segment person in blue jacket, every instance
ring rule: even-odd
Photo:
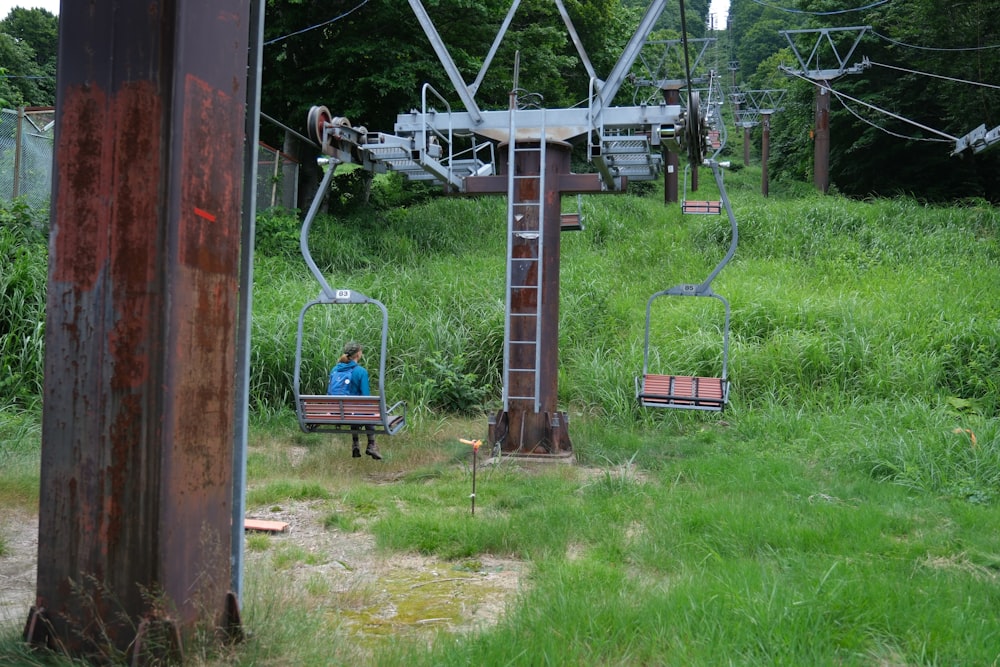
[[[363,346],[353,341],[346,343],[336,366],[331,370],[328,394],[335,395],[371,395],[368,371],[360,364],[363,354]],[[359,441],[360,432],[362,428],[366,429],[367,441],[366,454],[377,460],[382,459],[375,440],[374,427],[370,425],[364,426],[351,426],[352,436],[352,456],[356,458],[361,456]]]

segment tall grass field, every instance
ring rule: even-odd
[[[652,373],[717,376],[722,364],[723,312],[717,300],[668,297],[651,302],[649,350],[644,349],[647,300],[661,289],[704,280],[730,247],[730,225],[726,215],[681,215],[678,205],[664,205],[662,187],[638,194],[583,196],[584,230],[563,233],[560,274],[559,401],[570,417],[574,464],[526,467],[508,459],[487,467],[481,450],[475,515],[470,513],[471,451],[458,438],[486,438],[486,414],[500,406],[503,351],[506,211],[504,198],[427,198],[402,202],[393,179],[376,181],[373,204],[318,218],[310,238],[310,250],[331,286],[355,289],[384,303],[389,311],[388,353],[379,389],[390,401],[407,400],[409,424],[400,435],[379,440],[386,460],[357,471],[343,437],[300,434],[294,421],[292,391],[298,311],[320,291],[298,252],[296,216],[267,211],[258,219],[253,328],[248,506],[251,511],[305,502],[325,516],[328,534],[367,535],[387,559],[419,554],[461,567],[492,557],[522,563],[520,586],[495,621],[472,628],[366,635],[344,623],[359,601],[330,593],[327,581],[294,588],[285,573],[324,560],[324,554],[281,551],[274,540],[255,536],[247,551],[272,554],[248,567],[242,608],[249,638],[235,647],[204,646],[190,650],[191,663],[209,665],[1000,665],[1000,211],[981,200],[932,207],[910,197],[861,201],[819,195],[803,184],[771,183],[769,198],[760,196],[760,170],[750,167],[724,174],[739,227],[739,250],[711,286],[732,304],[729,357],[730,403],[723,414],[640,408],[633,388],[645,359]],[[28,511],[37,509],[40,410],[36,393],[0,383],[0,504]],[[304,324],[302,391],[323,393],[329,367],[348,338],[363,342],[368,369],[379,368],[380,315],[373,306],[313,307]],[[38,340],[35,268],[0,263],[3,372],[34,379]],[[0,627],[0,664],[72,664],[20,646],[27,611]],[[698,199],[713,199],[715,184],[704,177]],[[0,562],[5,556],[5,526],[0,526]]]

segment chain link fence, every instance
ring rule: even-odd
[[[43,208],[49,205],[52,185],[55,109],[43,108],[0,109],[0,199],[9,201],[20,197],[32,208]],[[279,207],[294,211],[297,207],[297,185],[299,165],[295,159],[261,142],[258,147],[257,210]]]
[[[297,188],[299,165],[296,160],[284,153],[261,142],[258,147],[256,206],[258,211],[279,207],[289,210],[297,209]]]
[[[23,108],[16,110],[0,109],[0,197],[6,200],[21,198],[32,208],[48,207],[51,193],[54,128],[55,113],[53,107],[43,108]]]

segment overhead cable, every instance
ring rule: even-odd
[[[869,64],[909,73],[927,76],[946,80],[954,82],[962,83],[996,89],[1000,89],[1000,85],[991,84],[955,78],[946,76],[923,72],[875,62],[868,60]]]
[[[835,90],[827,84],[823,87],[838,98],[842,105],[844,98],[873,110],[884,114],[924,130],[951,140],[957,142],[958,138],[940,131],[876,106],[842,93]],[[787,71],[792,75],[816,85],[814,81],[793,71]]]
[[[867,5],[863,6],[839,10],[825,11],[809,11],[772,5],[761,0],[751,0],[755,3],[764,7],[790,13],[813,15],[818,16],[835,15],[871,9],[880,6],[889,2],[891,0],[878,0]]]
[[[889,130],[862,116],[843,101],[839,100],[844,108],[856,118],[861,121],[884,133],[894,137],[912,141],[920,141],[940,143],[951,143],[948,139],[925,137],[908,136]]]
[[[335,17],[325,21],[302,29],[264,42],[264,46],[270,45],[321,27],[328,25],[344,18],[356,11],[368,3],[370,0],[362,0],[360,3],[351,9]]]
[[[990,45],[974,47],[954,47],[950,48],[942,47],[931,47],[914,45],[895,40],[879,33],[873,30],[869,31],[880,39],[902,47],[931,51],[946,52],[977,51],[984,50],[988,50],[1000,48],[1000,44],[996,45]]]

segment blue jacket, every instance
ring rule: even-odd
[[[369,380],[369,374],[367,370],[352,360],[346,363],[339,363],[332,369],[336,372],[342,371],[353,368],[350,379],[350,390],[353,395],[371,395]]]

